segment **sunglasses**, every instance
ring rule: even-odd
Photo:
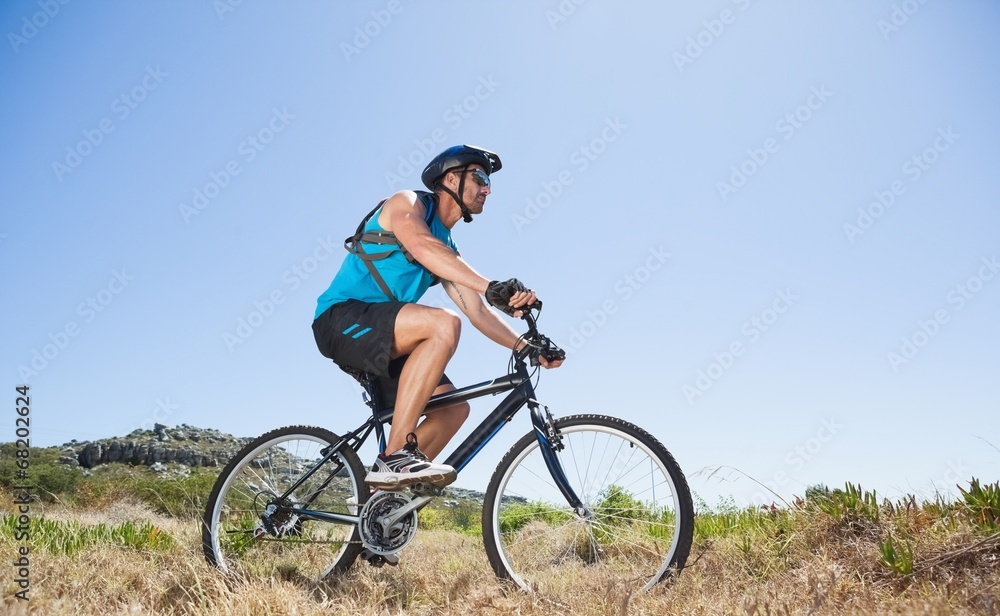
[[[480,186],[485,187],[490,187],[491,184],[489,176],[484,172],[478,169],[468,170],[468,169],[461,172],[462,173],[471,173],[473,181]]]

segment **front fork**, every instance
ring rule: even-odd
[[[562,437],[556,426],[553,418],[547,407],[540,405],[537,400],[529,399],[528,404],[535,435],[538,441],[540,450],[547,467],[556,485],[568,503],[580,517],[589,519],[592,515],[575,492],[568,480],[556,452],[563,450]]]

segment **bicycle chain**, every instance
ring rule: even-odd
[[[355,545],[363,545],[363,541],[344,541],[322,540],[316,540],[314,541],[298,541],[298,543],[321,544]],[[268,537],[260,537],[256,539],[259,541],[268,541],[289,543],[290,539],[280,538],[275,538],[270,536]]]
[[[427,484],[417,484],[410,487],[415,496],[441,496],[445,490],[441,488]],[[302,541],[299,543],[324,544],[351,545],[365,545],[363,540],[337,541],[315,540],[317,541]],[[289,542],[283,538],[275,538],[272,536],[257,537],[257,541]],[[254,531],[244,531],[252,533]]]

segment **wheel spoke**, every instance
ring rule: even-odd
[[[227,572],[247,572],[256,575],[268,575],[279,570],[293,570],[307,578],[317,579],[336,569],[343,569],[351,564],[361,549],[356,542],[356,526],[309,517],[303,520],[291,510],[309,502],[308,508],[316,511],[341,513],[347,511],[346,498],[369,494],[363,487],[364,470],[354,451],[346,448],[319,468],[315,466],[323,457],[319,452],[339,438],[325,430],[314,428],[285,428],[265,435],[245,446],[224,469],[210,497],[203,527],[203,542],[207,559]],[[295,490],[285,494],[306,472],[312,472]]]
[[[559,592],[569,589],[565,584],[599,586],[612,581],[647,589],[664,577],[669,565],[681,566],[687,557],[693,532],[693,510],[685,479],[670,454],[652,436],[621,420],[598,416],[576,416],[556,421],[566,447],[557,455],[575,492],[584,500],[591,517],[581,518],[564,505],[564,498],[552,480],[532,434],[522,438],[504,458],[488,489],[484,519],[484,537],[491,563],[499,574],[514,579],[523,589]]]

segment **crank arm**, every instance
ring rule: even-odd
[[[412,499],[404,506],[379,520],[385,529],[394,525],[412,512],[420,509],[427,505],[434,498],[429,496],[423,496]]]

